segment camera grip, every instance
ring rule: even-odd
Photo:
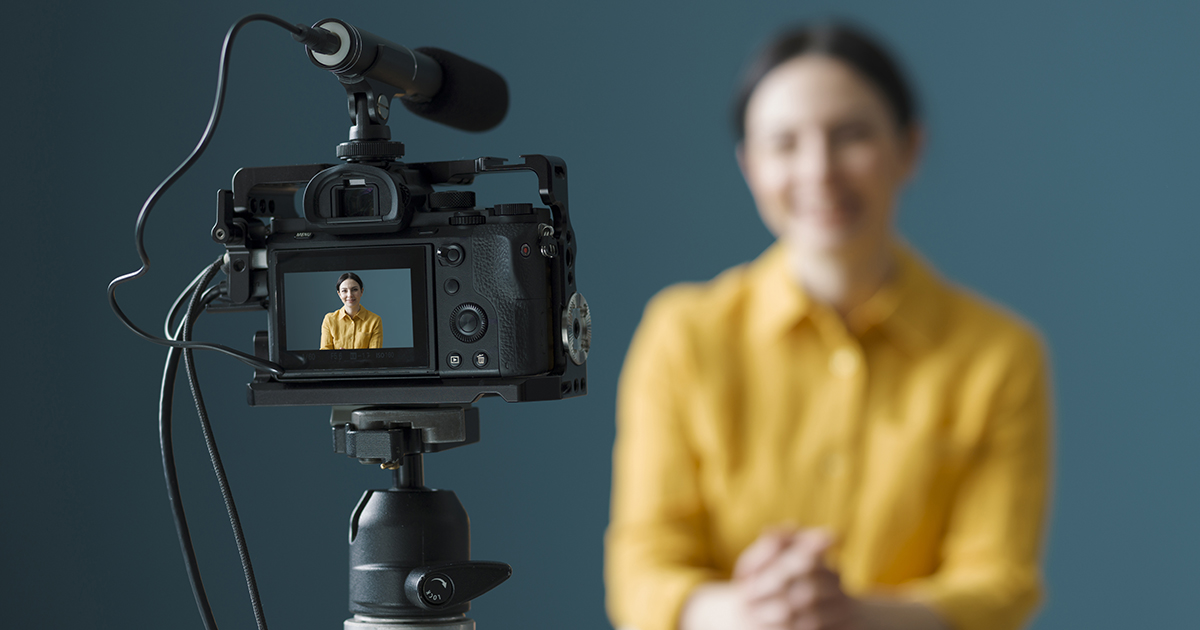
[[[553,355],[551,351],[550,300],[548,286],[548,271],[546,259],[539,255],[523,257],[519,254],[520,243],[536,241],[536,230],[529,224],[479,225],[472,237],[474,288],[495,306],[493,317],[496,322],[500,376],[540,374],[553,368]]]

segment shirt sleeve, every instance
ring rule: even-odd
[[[684,426],[686,393],[689,376],[685,337],[662,296],[651,303],[630,347],[619,383],[611,520],[606,536],[605,576],[607,605],[613,625],[648,630],[676,630],[681,609],[692,590],[701,583],[721,578],[707,555],[705,510],[698,485],[698,465]]]
[[[1016,630],[1025,624],[1041,598],[1040,554],[1051,475],[1051,407],[1048,370],[1040,342],[1031,334],[1017,343],[993,397],[978,394],[979,404],[989,405],[981,444],[958,490],[942,545],[942,561],[936,574],[904,585],[909,596],[930,606],[958,630]]]
[[[327,350],[334,349],[334,342],[332,328],[331,315],[327,314],[324,318],[321,330],[321,337],[320,350]]]

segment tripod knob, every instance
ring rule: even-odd
[[[483,594],[502,583],[511,576],[512,570],[506,563],[482,561],[463,561],[447,563],[414,569],[408,576],[405,583],[405,594],[412,603],[425,610],[436,610],[465,603]]]
[[[449,576],[439,573],[425,574],[425,577],[418,580],[417,590],[421,601],[431,606],[438,606],[450,600],[454,594],[454,582]]]

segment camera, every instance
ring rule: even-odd
[[[268,330],[255,336],[256,354],[283,367],[281,375],[259,372],[251,386],[251,404],[390,404],[398,402],[470,402],[484,394],[498,394],[511,401],[556,399],[586,393],[586,358],[590,342],[590,312],[574,284],[575,241],[567,209],[567,171],[562,159],[540,155],[526,155],[518,165],[496,158],[406,164],[390,158],[397,142],[358,143],[352,163],[240,169],[233,178],[233,190],[220,190],[213,238],[226,247],[227,297],[209,310],[268,309]],[[379,347],[322,348],[321,326],[343,273],[357,274],[364,298],[383,323]],[[544,208],[528,203],[501,203],[477,208],[473,191],[461,189],[482,174],[535,172]]]
[[[467,614],[471,601],[506,580],[513,570],[505,563],[471,560],[468,516],[453,492],[424,486],[423,455],[479,442],[479,411],[471,405],[482,396],[497,395],[510,402],[562,399],[586,394],[592,318],[586,301],[576,289],[576,240],[568,212],[566,163],[554,156],[526,155],[513,164],[501,158],[404,163],[404,144],[392,140],[388,122],[393,97],[415,114],[468,132],[490,129],[502,120],[508,108],[507,84],[496,72],[439,48],[408,49],[332,18],[309,27],[266,14],[251,14],[236,22],[225,38],[214,114],[195,151],[146,199],[135,230],[142,267],[109,282],[108,298],[116,316],[143,339],[170,346],[160,394],[159,427],[165,477],[189,577],[206,626],[215,628],[189,535],[176,476],[171,435],[172,397],[180,361],[186,369],[216,475],[225,499],[257,620],[265,626],[245,542],[196,378],[192,349],[218,350],[255,367],[248,393],[250,405],[329,405],[334,451],[392,471],[392,487],[364,492],[350,519],[350,612],[344,630],[475,630]],[[212,137],[221,111],[233,38],[242,27],[253,21],[270,21],[289,30],[313,63],[333,73],[345,89],[351,124],[349,140],[337,146],[338,163],[242,168],[234,174],[231,189],[218,191],[213,237],[226,251],[187,286],[168,312],[163,339],[137,327],[117,305],[116,287],[144,275],[150,262],[142,241],[146,217],[164,191],[195,162]],[[266,310],[267,329],[254,334],[254,355],[190,337],[201,312]],[[532,172],[537,178],[537,202],[478,204],[472,187],[477,177]],[[220,269],[226,278],[209,287]]]
[[[393,96],[417,115],[465,130],[480,131],[498,124],[508,107],[506,82],[492,71],[439,48],[407,49],[331,18],[296,36],[308,44],[310,61],[334,73],[346,91],[351,124],[349,140],[336,147],[341,163],[245,168],[234,174],[232,190],[220,190],[212,238],[226,247],[223,297],[208,306],[210,311],[266,308],[269,328],[255,336],[255,355],[275,366],[271,371],[257,370],[248,395],[251,405],[321,405],[468,404],[485,395],[499,395],[511,402],[556,399],[586,394],[586,359],[590,344],[590,311],[575,286],[576,244],[568,213],[566,164],[557,157],[528,154],[512,165],[499,158],[416,163],[403,163],[404,144],[392,141],[388,121]],[[533,171],[542,205],[506,202],[479,208],[469,187],[478,176]],[[346,321],[333,309],[331,289],[340,290],[345,274],[352,274],[370,310],[363,321],[349,304]],[[330,343],[332,327],[355,329],[355,341]],[[312,48],[322,37],[332,38],[325,53]],[[373,329],[368,341],[357,327]]]

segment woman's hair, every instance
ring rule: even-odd
[[[359,276],[352,272],[348,272],[343,274],[339,277],[335,288],[340,292],[341,285],[346,279],[353,280],[358,283],[360,290],[365,289],[364,285]]]
[[[745,134],[745,114],[751,95],[765,76],[778,66],[794,58],[808,54],[824,55],[844,62],[865,78],[881,92],[901,132],[911,128],[917,118],[917,106],[911,90],[898,64],[882,45],[861,30],[844,23],[827,22],[816,24],[803,24],[784,31],[763,48],[742,75],[742,81],[734,102],[734,125],[737,142],[742,142]]]

